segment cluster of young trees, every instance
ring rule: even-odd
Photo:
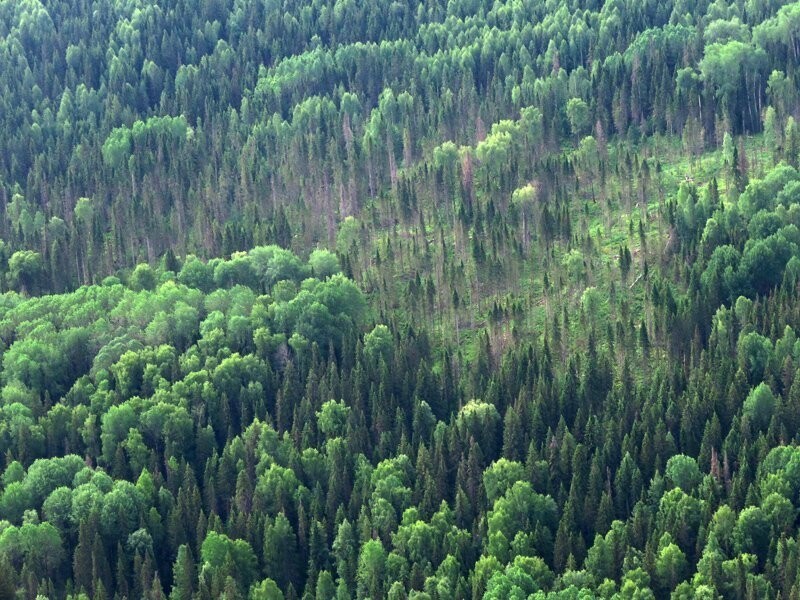
[[[584,176],[595,180],[605,168],[605,141],[616,134],[634,141],[652,133],[685,134],[694,152],[722,143],[722,135],[760,132],[763,109],[771,102],[781,144],[784,128],[796,112],[797,87],[794,80],[796,9],[786,2],[487,2],[371,3],[368,7],[329,1],[269,3],[228,0],[67,4],[56,0],[3,3],[0,63],[6,78],[0,99],[4,154],[0,159],[0,191],[4,213],[0,228],[9,255],[24,250],[40,253],[43,289],[68,290],[144,261],[152,263],[166,252],[212,257],[272,242],[299,250],[320,243],[332,249],[339,226],[348,216],[402,225],[407,235],[467,218],[459,244],[467,249],[447,270],[470,264],[468,237],[482,237],[482,230],[472,222],[476,197],[484,204],[497,189],[482,189],[480,166],[508,158],[501,173],[486,167],[505,192],[551,173],[564,140],[579,142],[589,135],[597,142],[600,156],[585,144]],[[537,113],[537,127],[525,130],[526,143],[506,147],[504,130],[485,138],[495,122]],[[383,243],[370,226],[357,248],[370,257]],[[460,152],[443,167],[433,149],[450,140]],[[549,182],[547,197],[568,194],[566,182]],[[477,256],[493,255],[495,248],[474,248]],[[354,276],[360,281],[363,261],[354,261]],[[563,209],[546,217],[560,222]],[[397,204],[409,209],[394,215]]]

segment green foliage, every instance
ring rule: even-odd
[[[382,324],[377,324],[371,332],[364,336],[364,351],[366,355],[375,361],[382,359],[388,363],[390,362],[394,348],[394,340],[388,327]]]
[[[156,278],[155,274],[150,266],[145,264],[138,264],[131,274],[129,282],[130,287],[135,291],[140,291],[144,290],[151,291],[155,289],[156,283]]]
[[[183,115],[176,117],[150,117],[146,121],[136,120],[131,127],[116,128],[110,132],[102,146],[102,155],[104,163],[112,168],[125,167],[133,151],[143,149],[157,142],[161,143],[165,141],[176,142],[184,141],[191,138],[192,131],[185,117]]]
[[[586,134],[590,126],[590,114],[588,105],[582,98],[570,98],[566,105],[566,112],[573,135],[580,137]]]
[[[434,598],[794,598],[798,589],[797,511],[800,504],[800,345],[797,340],[800,269],[800,137],[796,116],[799,8],[788,2],[688,2],[332,1],[78,2],[0,1],[0,137],[4,151],[0,166],[0,596],[100,598]]]
[[[229,565],[235,567],[228,575],[233,576],[246,590],[256,575],[257,560],[250,545],[245,540],[233,540],[226,536],[212,531],[208,533],[202,544],[200,553],[203,563],[203,569],[211,571],[230,569]]]
[[[384,573],[386,565],[386,553],[380,541],[378,540],[369,540],[363,545],[359,556],[357,576],[358,588],[358,593],[359,597],[376,599],[382,596]]]
[[[470,438],[474,439],[486,455],[492,456],[498,447],[501,419],[500,415],[495,406],[479,400],[471,400],[462,407],[457,416],[456,427],[463,441],[468,442]]]
[[[338,437],[345,433],[348,418],[350,410],[343,401],[339,401],[329,400],[323,404],[317,413],[317,422],[319,430],[328,438]]]
[[[18,289],[21,293],[26,294],[38,291],[38,287],[41,283],[44,272],[44,265],[42,257],[40,253],[28,250],[14,252],[8,260],[8,282],[10,286]]]
[[[333,253],[324,249],[316,249],[310,254],[308,263],[312,274],[320,279],[324,279],[340,272],[341,270],[338,257]]]
[[[252,587],[248,599],[251,600],[283,600],[284,596],[280,589],[274,581],[270,579],[265,579],[259,584]]]
[[[688,562],[684,554],[678,546],[672,542],[669,534],[664,534],[659,543],[659,551],[656,560],[655,571],[657,581],[662,588],[668,591],[675,589],[679,583],[685,579],[689,572],[689,567]]]
[[[701,474],[699,468],[695,459],[685,455],[676,455],[669,458],[666,465],[665,476],[668,481],[686,493],[692,493],[700,482],[701,478]]]
[[[523,466],[519,463],[502,458],[486,468],[483,474],[483,483],[487,498],[490,503],[493,503],[505,494],[516,482],[524,479],[525,472]]]
[[[744,416],[748,417],[756,430],[763,430],[767,428],[774,412],[776,400],[773,393],[768,385],[761,383],[749,393],[744,403],[742,411]]]

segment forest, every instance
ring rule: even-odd
[[[0,0],[0,600],[379,600],[800,600],[800,80],[800,3],[781,0],[58,0]]]

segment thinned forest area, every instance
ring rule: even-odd
[[[780,0],[373,0],[0,0],[0,599],[105,600],[581,600],[800,600],[800,80],[800,3]]]

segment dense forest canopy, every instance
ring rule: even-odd
[[[428,0],[424,2],[323,0],[0,0],[0,598],[226,600],[663,599],[800,598],[800,87],[800,4],[781,0]]]

